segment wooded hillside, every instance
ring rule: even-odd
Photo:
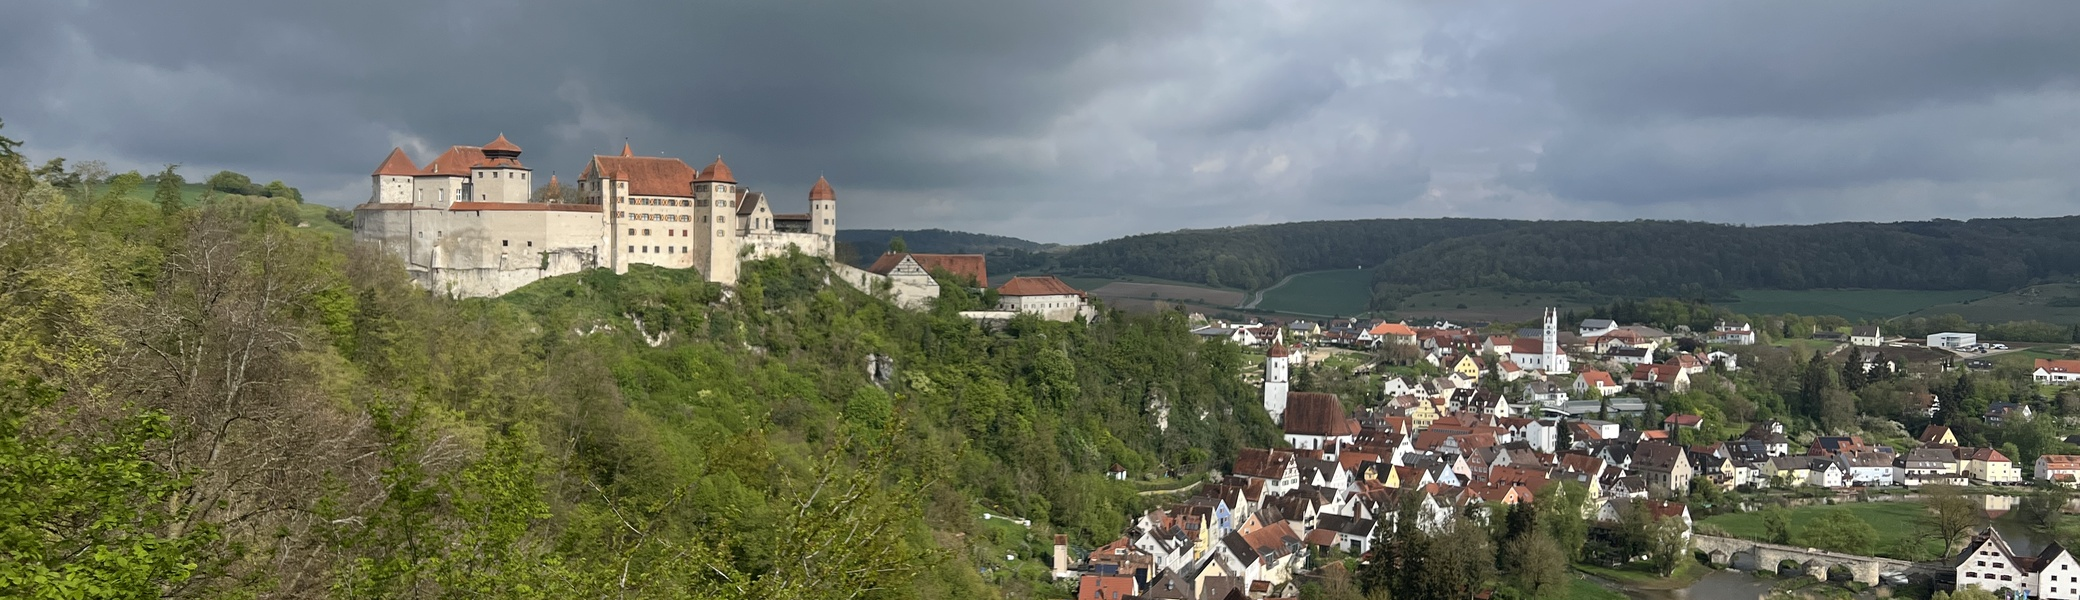
[[[0,597],[968,598],[1044,589],[1048,533],[1068,532],[1079,546],[1112,539],[1143,504],[1133,484],[1103,477],[1113,463],[1138,474],[1211,467],[1241,444],[1272,444],[1272,427],[1234,372],[1243,358],[1233,346],[1200,344],[1178,316],[1105,315],[1095,326],[1020,319],[993,333],[955,314],[981,302],[953,285],[932,313],[909,312],[828,281],[822,262],[800,256],[753,263],[732,292],[683,271],[638,267],[625,275],[595,271],[541,281],[499,300],[450,300],[413,286],[399,261],[300,224],[294,199],[239,196],[147,202],[34,177],[0,137],[0,473]],[[1033,519],[1031,530],[978,519],[983,510]],[[1171,428],[1155,429],[1151,400],[1169,404]]]
[[[1032,268],[1072,275],[1108,276],[1139,275],[1228,287],[1261,288],[1295,272],[1376,266],[1374,307],[1390,310],[1401,297],[1421,291],[1486,286],[1531,290],[1594,289],[1608,294],[1714,296],[1738,289],[1879,288],[2007,290],[2036,281],[2080,275],[2080,217],[1832,224],[1753,227],[1690,222],[1652,221],[1609,222],[1448,219],[1397,219],[1311,222],[1137,235],[1079,247],[1038,261]]]

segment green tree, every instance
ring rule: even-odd
[[[1801,531],[1798,539],[1803,545],[1850,554],[1868,554],[1876,542],[1878,535],[1874,527],[1853,513],[1845,509],[1836,508],[1824,510]]]
[[[6,473],[7,485],[0,485],[0,557],[0,595],[24,598],[159,598],[164,590],[178,585],[195,575],[201,548],[215,532],[204,527],[168,537],[166,527],[188,515],[170,511],[167,499],[184,488],[183,478],[145,459],[146,448],[169,438],[167,416],[152,412],[133,413],[118,420],[101,436],[73,427],[50,428],[48,422],[31,424],[62,415],[50,412],[60,391],[38,383],[11,382],[0,385],[0,473]]]
[[[1941,540],[1945,543],[1942,559],[1948,560],[1956,549],[1975,531],[1984,524],[1985,518],[1977,503],[1954,485],[1925,485],[1921,490],[1925,511],[1921,518],[1921,524],[1933,538]]]
[[[1790,544],[1793,537],[1791,527],[1789,511],[1780,506],[1772,506],[1764,511],[1762,517],[1764,529],[1764,537],[1767,542],[1778,544]]]
[[[2064,508],[2071,498],[2071,492],[2065,487],[2051,483],[2041,483],[2016,503],[2016,519],[2031,530],[2040,534],[2055,535],[2062,521]]]
[[[212,175],[205,180],[205,184],[208,189],[224,193],[249,195],[254,186],[249,176],[226,170]]]
[[[1526,535],[1511,540],[1505,544],[1503,554],[1506,574],[1510,583],[1529,598],[1558,598],[1569,584],[1569,567],[1567,554],[1553,538],[1543,532],[1533,531]]]
[[[907,245],[900,236],[890,237],[888,245],[888,252],[895,254],[909,253]]]
[[[178,164],[169,164],[159,173],[153,197],[155,204],[159,207],[162,214],[171,215],[179,212],[183,206],[181,193],[184,180],[177,172]]]

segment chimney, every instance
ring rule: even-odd
[[[1066,534],[1055,534],[1054,539],[1054,576],[1059,578],[1069,576],[1068,561],[1068,543]]]

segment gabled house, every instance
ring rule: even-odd
[[[1664,388],[1676,393],[1686,392],[1690,386],[1690,374],[1675,365],[1663,364],[1637,364],[1628,382],[1632,385],[1644,388]]]
[[[1996,485],[2008,485],[2021,483],[2020,471],[2010,458],[1991,448],[1958,448],[1956,451],[1966,472],[1974,483]]]
[[[1897,471],[1896,478],[1900,484],[1911,487],[1929,484],[1968,485],[1968,477],[1964,474],[1956,457],[1951,449],[1930,447],[1912,450],[1895,460]]]
[[[1874,325],[1853,327],[1850,336],[1850,343],[1857,346],[1882,346],[1885,340],[1881,327]]]
[[[2050,482],[2067,487],[2080,487],[2080,455],[2041,455],[2036,462],[2034,474],[2037,481]]]
[[[2080,382],[2080,360],[2062,359],[2035,359],[2034,364],[2033,379],[2040,384],[2067,384]]]
[[[1604,396],[1609,396],[1622,391],[1622,386],[1618,385],[1608,372],[1597,370],[1592,370],[1581,373],[1577,376],[1572,387],[1576,396],[1587,397],[1592,390]]]
[[[1616,330],[1618,326],[1614,321],[1607,319],[1585,319],[1578,325],[1578,334],[1584,338],[1588,338],[1605,335]]]
[[[1931,424],[1924,429],[1918,440],[1923,446],[1952,447],[1957,446],[1957,439],[1948,426]]]
[[[1649,441],[1638,444],[1632,454],[1630,469],[1646,480],[1651,485],[1665,489],[1676,495],[1687,494],[1695,471],[1685,448],[1663,442]]]

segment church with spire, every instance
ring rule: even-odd
[[[429,289],[464,297],[499,295],[543,278],[604,266],[624,273],[633,263],[698,270],[708,280],[733,285],[742,262],[795,252],[828,258],[834,257],[837,222],[835,190],[822,176],[808,189],[807,212],[783,213],[765,193],[741,184],[720,156],[698,170],[678,158],[638,156],[626,142],[618,155],[594,155],[583,168],[574,192],[538,198],[531,171],[518,160],[522,149],[502,136],[482,146],[453,146],[421,166],[396,147],[373,171],[371,200],[355,208],[354,236],[402,258],[414,278]]]

